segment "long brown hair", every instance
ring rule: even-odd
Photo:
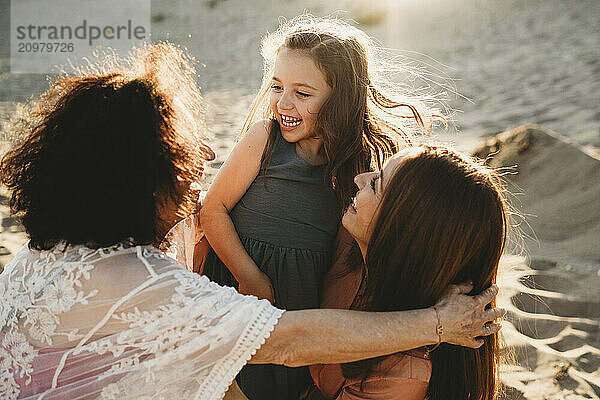
[[[420,153],[401,161],[386,187],[374,225],[365,260],[367,268],[364,296],[358,309],[373,311],[410,310],[433,306],[450,284],[471,281],[475,284],[472,294],[478,294],[496,281],[499,260],[504,248],[507,228],[507,210],[503,195],[503,185],[495,172],[474,160],[440,147],[423,147]],[[485,338],[482,348],[473,349],[444,343],[431,353],[432,371],[427,397],[431,400],[494,399],[498,388],[499,344],[497,334]],[[343,365],[345,377],[367,377],[382,357]]]
[[[357,191],[352,179],[358,174],[376,168],[380,168],[389,157],[397,152],[402,143],[410,143],[411,129],[403,121],[410,118],[421,131],[428,131],[432,123],[432,116],[424,101],[399,94],[398,86],[386,80],[375,68],[374,46],[370,38],[363,32],[338,19],[328,19],[302,15],[280,26],[278,30],[264,38],[262,45],[262,52],[265,63],[264,68],[263,84],[242,131],[261,118],[271,119],[270,132],[264,154],[263,175],[267,167],[276,137],[280,134],[280,128],[268,105],[268,98],[274,62],[278,51],[284,47],[302,52],[312,58],[317,66],[321,69],[332,91],[329,97],[320,109],[314,131],[323,141],[324,154],[327,161],[325,177],[328,185],[334,190],[341,206],[346,208]]]

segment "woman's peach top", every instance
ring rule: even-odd
[[[424,349],[417,349],[409,352],[397,353],[387,357],[377,365],[361,386],[362,378],[350,379],[343,378],[341,364],[311,366],[310,371],[314,382],[321,394],[313,393],[312,399],[324,398],[341,400],[360,399],[387,399],[424,400],[431,374],[431,362],[427,357]],[[361,288],[364,271],[363,267],[344,275],[347,265],[346,261],[353,242],[352,236],[342,227],[337,239],[337,248],[333,266],[326,279],[322,308],[350,309]]]

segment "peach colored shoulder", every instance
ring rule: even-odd
[[[324,290],[321,302],[321,308],[349,309],[360,287],[363,272],[362,268],[357,269],[349,273],[347,261],[348,255],[352,248],[354,240],[345,228],[340,227],[335,243],[335,251],[333,259],[333,264],[326,276],[323,284]]]
[[[409,353],[399,353],[388,357],[381,362],[361,387],[360,379],[346,380],[342,393],[338,396],[337,400],[371,399],[376,400],[391,399],[414,400],[424,400],[431,375],[431,360],[424,358],[424,352],[420,350],[415,350]]]

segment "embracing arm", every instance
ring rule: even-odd
[[[433,308],[416,310],[380,313],[340,310],[306,310],[285,312],[269,338],[249,362],[252,363],[276,363],[294,367],[322,363],[329,364],[351,362],[362,359],[381,356],[437,343],[439,339],[436,333],[437,317]],[[478,337],[497,332],[501,328],[498,323],[485,324],[504,315],[505,311],[498,308],[485,311],[485,306],[491,302],[498,292],[497,286],[493,286],[477,296],[466,296],[473,286],[466,284],[453,287],[437,304],[444,333],[441,339],[445,342],[471,347],[480,347],[484,341]]]
[[[266,122],[260,121],[250,127],[232,151],[224,164],[220,169],[205,198],[199,213],[202,228],[209,243],[219,257],[241,285],[249,280],[266,278],[258,268],[252,259],[247,253],[237,233],[229,214],[232,209],[243,196],[260,170],[261,160],[268,136]],[[261,298],[268,298],[274,301],[263,293],[246,293],[240,285],[240,292],[244,294],[253,294]]]
[[[433,309],[399,312],[380,313],[325,309],[320,310],[305,310],[285,312],[269,338],[250,362],[255,363],[276,363],[294,367],[322,363],[330,364],[348,362],[389,354],[422,346],[437,343],[437,337],[435,333],[436,317]]]

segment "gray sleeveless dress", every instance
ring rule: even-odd
[[[245,194],[230,213],[238,234],[246,250],[260,269],[271,279],[275,294],[275,306],[288,310],[319,308],[322,281],[331,263],[332,249],[341,217],[341,210],[333,192],[324,182],[325,166],[312,166],[296,154],[295,144],[286,141],[278,133],[266,174],[259,173]],[[296,399],[311,381],[307,368],[293,368],[271,365],[246,365],[237,377],[238,385],[249,399]],[[219,284],[237,287],[237,283],[230,272],[211,249],[205,263],[204,274]]]

